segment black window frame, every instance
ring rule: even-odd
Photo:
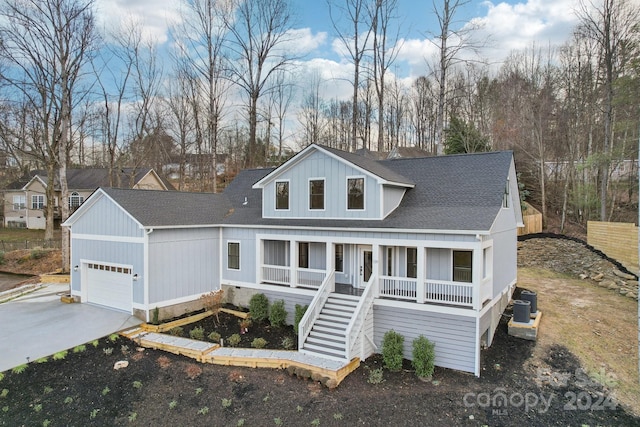
[[[228,257],[227,262],[227,268],[231,270],[240,270],[240,242],[229,241],[227,247],[227,253]],[[232,250],[232,247],[238,248],[236,250]]]
[[[289,210],[290,202],[290,185],[289,181],[275,181],[275,210]]]
[[[365,210],[365,184],[364,177],[352,177],[347,179],[347,210]],[[355,185],[351,184],[355,182]]]
[[[318,178],[316,179],[309,179],[309,210],[325,210],[325,179]]]
[[[406,254],[406,272],[407,278],[417,278],[417,247],[407,247]]]

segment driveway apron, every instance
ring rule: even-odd
[[[17,366],[77,346],[139,324],[143,322],[130,314],[88,304],[66,304],[61,302],[59,294],[68,290],[68,285],[49,285],[42,289],[6,303],[0,304],[0,372],[5,371]]]

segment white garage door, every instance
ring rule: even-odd
[[[88,302],[101,305],[128,312],[132,312],[132,277],[130,268],[110,265],[107,264],[87,263],[87,275],[88,293],[87,298]]]

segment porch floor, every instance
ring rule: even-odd
[[[342,284],[336,283],[335,286],[335,293],[356,296],[361,296],[363,291],[362,289],[355,288],[352,286],[348,284]]]

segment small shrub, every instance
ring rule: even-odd
[[[169,404],[169,409],[174,409],[178,406],[178,402],[176,400],[172,400]]]
[[[103,351],[104,354],[107,355],[107,356],[112,354],[114,349],[112,348],[104,348]]]
[[[343,417],[342,413],[334,413],[333,416],[334,419],[337,420],[342,420],[343,418]]]
[[[64,360],[66,357],[68,353],[67,349],[56,353],[52,356],[53,360]]]
[[[137,417],[137,413],[135,411],[128,416],[128,421],[132,423],[136,421]]]
[[[43,427],[49,427],[51,424],[51,420],[47,419],[45,419],[42,424]]]
[[[282,426],[283,424],[283,422],[281,418],[277,417],[275,418],[274,419],[274,424],[277,426]]]
[[[129,353],[129,349],[128,345],[122,345],[121,348],[121,352],[123,355],[127,355]]]
[[[248,332],[248,328],[252,325],[252,320],[249,318],[244,318],[246,319],[241,319],[238,321],[240,329],[240,333],[243,334],[247,333]]]
[[[205,335],[205,331],[203,326],[197,326],[190,330],[189,334],[190,338],[197,340],[204,340]]]
[[[93,409],[90,413],[90,419],[95,419],[97,417],[98,413],[101,410],[97,409]]]
[[[267,341],[263,338],[256,338],[252,341],[251,345],[253,348],[260,349],[264,348],[267,344]]]
[[[316,419],[312,420],[310,424],[313,426],[319,426],[320,424],[320,419],[318,418],[314,418]]]
[[[245,420],[246,419],[242,418],[238,420],[236,424],[236,427],[243,427],[245,424]]]
[[[6,413],[7,412],[8,412],[10,408],[8,407],[10,406],[3,406],[2,409],[2,411]]]
[[[241,338],[239,334],[232,334],[227,340],[230,346],[235,347],[241,342]]]
[[[68,404],[72,403],[73,402],[73,398],[69,396],[68,396],[64,399],[63,403]]]
[[[105,396],[111,391],[109,387],[107,386],[102,390],[101,394],[104,396]]]
[[[224,296],[224,292],[221,288],[220,290],[211,292],[200,297],[203,304],[203,308],[207,311],[211,311],[216,318],[216,326],[219,322],[219,313],[223,303]]]
[[[205,407],[202,408],[198,410],[198,414],[202,415],[206,415],[209,411],[209,408],[205,406]]]
[[[369,376],[367,382],[371,384],[380,384],[384,382],[383,373],[383,369],[381,368],[376,368],[378,369],[374,369],[369,372]]]
[[[211,332],[208,336],[209,340],[213,341],[214,342],[220,342],[221,336],[221,334],[217,332],[213,331],[215,332]]]
[[[30,257],[32,260],[36,260],[40,259],[44,257],[46,253],[46,251],[41,248],[37,247],[35,248],[33,248],[30,252]]]
[[[286,350],[290,350],[294,348],[295,347],[295,343],[293,339],[293,338],[286,336],[288,337],[283,338],[281,344],[282,348],[283,348]]]
[[[111,343],[115,343],[119,338],[119,335],[116,333],[109,335],[108,339]]]
[[[1,381],[3,380],[5,376],[4,373],[0,372],[0,381]]]
[[[176,326],[168,331],[170,335],[180,337],[182,337],[184,334],[183,328],[179,326]]]
[[[300,322],[304,316],[308,308],[308,304],[303,306],[299,304],[295,304],[294,321],[294,325],[293,325],[296,336],[298,333],[298,327]]]
[[[82,344],[84,345],[79,345],[73,348],[73,353],[80,353],[86,351],[86,345]]]
[[[99,345],[99,341],[97,340],[92,340],[90,344],[95,348],[97,348]]]
[[[26,370],[28,366],[27,364],[22,364],[11,369],[12,373],[16,374],[20,374],[26,371]]]
[[[35,404],[33,407],[34,411],[37,412],[41,412],[42,408],[42,404]]]
[[[142,386],[143,385],[141,381],[137,381],[137,380],[133,382],[133,387],[137,389],[140,389]]]
[[[195,389],[195,394],[196,396],[200,395],[203,391],[203,388],[199,387]]]
[[[385,367],[391,371],[399,372],[402,368],[403,357],[404,337],[398,333],[392,330],[385,332],[383,337],[382,350],[383,359]]]
[[[6,398],[8,396],[9,392],[9,390],[7,389],[2,389],[2,391],[0,393],[0,398]]]
[[[419,337],[413,340],[413,353],[412,351],[413,359],[412,364],[416,371],[416,376],[423,378],[430,378],[434,372],[435,348],[435,343],[433,343],[421,334]]]
[[[48,386],[45,386],[43,390],[44,394],[48,394],[52,392],[53,390],[54,389]]]
[[[284,300],[279,300],[274,302],[271,306],[269,310],[269,321],[272,327],[279,328],[285,326],[286,322],[287,312],[285,308],[285,304]]]
[[[251,314],[251,318],[257,322],[261,322],[267,319],[269,315],[269,302],[267,297],[263,293],[259,293],[253,295],[250,300],[249,309]]]
[[[232,404],[232,399],[222,398],[221,401],[222,407],[225,408],[229,408]]]

